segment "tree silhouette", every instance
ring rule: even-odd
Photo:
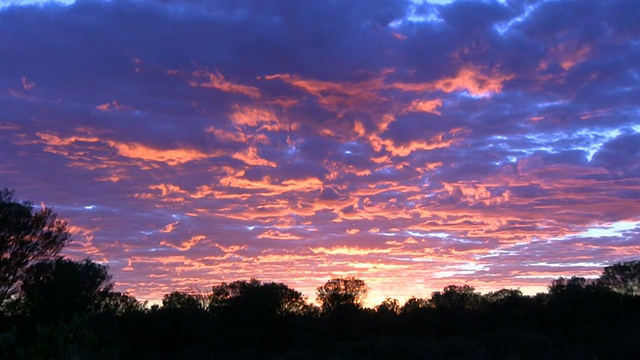
[[[0,190],[0,306],[7,300],[16,293],[24,276],[25,270],[30,266],[39,261],[53,259],[70,240],[70,235],[65,221],[57,220],[57,215],[49,208],[44,207],[38,211],[34,211],[32,203],[28,202],[20,202],[14,199],[13,192],[6,189]]]
[[[501,290],[493,291],[488,293],[483,296],[486,301],[491,304],[496,304],[501,305],[513,300],[522,298],[524,296],[521,290],[517,289],[499,289]]]
[[[562,277],[552,280],[551,284],[548,287],[550,297],[559,296],[579,296],[584,294],[585,290],[592,287],[597,284],[595,281],[581,277],[574,276],[570,278],[566,278]]]
[[[618,263],[604,268],[604,271],[598,280],[599,284],[617,292],[627,295],[636,296],[640,295],[640,260]]]
[[[338,308],[345,307],[362,308],[364,300],[368,292],[368,288],[363,280],[351,276],[346,278],[335,278],[328,281],[323,285],[317,288],[317,301],[321,304],[322,312],[330,312],[334,311]]]
[[[39,262],[26,269],[21,288],[21,305],[25,313],[44,322],[56,321],[67,318],[75,314],[82,315],[91,314],[99,311],[108,293],[113,287],[107,266],[95,263],[88,259],[78,262],[67,259],[59,258]]]
[[[404,305],[400,308],[400,312],[404,314],[410,314],[420,310],[423,309],[430,307],[429,301],[426,299],[412,297],[406,301]]]
[[[192,313],[205,310],[207,306],[206,303],[206,296],[199,294],[175,291],[169,294],[165,294],[162,300],[162,308],[171,311],[179,311],[187,313]]]
[[[146,302],[142,303],[140,302],[134,297],[126,293],[114,292],[108,292],[104,297],[97,312],[116,315],[120,316],[134,312],[139,312],[145,309]]]
[[[401,313],[400,312],[401,308],[397,299],[389,298],[387,298],[379,304],[375,309],[378,313],[397,314]]]
[[[263,283],[256,279],[252,279],[248,281],[242,280],[233,282],[228,284],[224,283],[213,287],[211,303],[211,309],[222,308],[231,309],[235,311],[241,311],[250,316],[258,316],[272,314],[282,315],[289,314],[304,314],[308,307],[303,294],[290,288],[284,284],[272,282]]]
[[[429,303],[436,309],[454,309],[458,310],[465,309],[474,309],[480,307],[482,300],[482,296],[476,292],[474,288],[468,285],[459,286],[457,285],[449,285],[441,292],[438,291],[433,293]]]
[[[50,209],[34,210],[31,203],[14,201],[13,192],[0,190],[0,308],[19,310],[0,314],[0,358],[14,359],[215,358],[435,358],[637,358],[637,340],[640,335],[640,260],[618,263],[605,268],[598,280],[575,277],[554,279],[548,287],[548,292],[526,297],[520,290],[504,289],[482,295],[469,285],[451,285],[433,293],[431,299],[411,298],[401,307],[396,299],[388,298],[373,309],[362,308],[368,289],[364,281],[353,277],[332,279],[316,289],[321,309],[307,303],[303,294],[283,284],[252,279],[219,284],[206,294],[175,291],[163,297],[162,305],[148,310],[130,294],[111,291],[113,286],[107,267],[88,260],[74,261],[57,256],[70,237],[64,222],[58,221]]]

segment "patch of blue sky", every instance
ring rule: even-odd
[[[17,6],[38,5],[56,4],[61,5],[70,5],[74,4],[77,0],[2,0],[0,3],[0,9],[5,8],[11,6]]]
[[[607,265],[603,263],[593,262],[572,262],[558,263],[540,262],[535,263],[531,263],[527,266],[541,266],[557,268],[574,267],[602,268]]]
[[[619,237],[624,236],[624,233],[628,231],[638,229],[640,226],[640,221],[619,221],[614,223],[593,226],[585,230],[570,234],[565,236],[557,237],[541,240],[548,244],[557,241],[569,240],[579,238],[588,238]]]
[[[507,256],[514,256],[519,254],[519,251],[512,250],[508,250],[505,248],[500,248],[496,249],[493,249],[489,251],[486,255],[477,255],[476,258],[478,260],[486,258],[494,257]]]
[[[587,238],[600,237],[614,237],[621,236],[627,231],[636,229],[640,225],[640,221],[620,221],[614,223],[601,226],[593,227],[574,237],[583,237]]]
[[[507,21],[494,25],[494,29],[501,35],[503,35],[508,32],[510,28],[514,25],[525,21],[526,19],[540,4],[533,4],[535,5],[530,5],[526,7],[524,13],[521,15],[513,18]],[[505,1],[501,1],[501,3],[505,3]]]
[[[479,271],[486,271],[490,269],[487,265],[474,263],[464,263],[466,264],[454,265],[448,265],[441,268],[445,271],[440,271],[434,274],[434,278],[441,278],[452,277],[458,275],[469,275],[474,274]]]
[[[531,142],[531,145],[518,149],[528,154],[540,151],[554,153],[571,150],[579,150],[585,152],[588,161],[591,161],[595,153],[599,151],[603,145],[621,135],[621,130],[617,128],[611,129],[584,129],[574,132],[539,133],[535,134],[525,135],[525,138]]]
[[[390,23],[388,27],[396,28],[400,27],[405,21],[412,22],[422,22],[439,23],[444,22],[436,8],[429,8],[426,13],[417,11],[420,9],[421,11],[425,9],[420,6],[424,4],[430,4],[443,5],[450,4],[456,0],[412,0],[413,4],[409,8],[406,15],[404,19],[398,19]]]

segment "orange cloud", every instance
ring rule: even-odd
[[[472,182],[467,182],[449,183],[443,182],[442,184],[445,190],[451,195],[461,195],[471,204],[478,202],[484,203],[486,205],[498,204],[510,201],[510,192],[506,191],[497,196],[493,196],[488,188],[481,184],[477,184]]]
[[[68,225],[67,228],[73,237],[73,241],[66,246],[63,251],[66,255],[78,260],[85,258],[89,255],[96,258],[104,258],[104,254],[101,248],[94,243],[95,236],[94,233],[99,228],[90,228],[73,225]]]
[[[242,132],[238,131],[233,132],[227,131],[220,129],[216,129],[215,127],[211,126],[204,131],[211,134],[215,136],[219,140],[223,141],[236,142],[247,142],[247,137]]]
[[[178,245],[175,245],[164,240],[160,242],[160,245],[170,247],[181,251],[185,251],[189,250],[207,238],[203,235],[196,235],[194,236],[193,236],[189,239],[183,242]]]
[[[258,98],[261,96],[260,91],[258,88],[251,86],[237,84],[225,79],[225,77],[218,71],[212,72],[205,71],[203,72],[195,72],[194,74],[199,77],[203,76],[208,77],[208,82],[201,82],[199,83],[195,81],[191,82],[191,86],[198,86],[206,88],[214,88],[225,92],[238,93],[254,98]]]
[[[486,96],[501,92],[503,83],[514,78],[514,75],[507,75],[494,71],[487,73],[472,65],[466,65],[459,70],[454,77],[447,77],[431,82],[420,83],[386,82],[388,75],[393,73],[394,69],[386,69],[369,79],[358,82],[336,82],[302,78],[298,76],[289,74],[277,74],[265,76],[266,80],[280,80],[315,96],[318,100],[318,104],[331,111],[337,112],[338,117],[342,117],[345,112],[361,111],[379,113],[381,107],[390,101],[383,91],[398,90],[405,92],[412,92],[425,93],[440,91],[448,93],[458,91],[465,91],[474,96]],[[400,107],[401,112],[426,112],[440,115],[438,108],[442,106],[442,102],[439,98],[434,100],[414,100],[409,104]],[[389,123],[395,120],[392,112],[387,118],[381,117],[380,131],[384,131]],[[357,125],[353,130],[362,137],[362,129]]]
[[[121,105],[116,101],[111,102],[113,103],[107,103],[96,106],[97,109],[103,111],[118,110],[122,110],[126,108],[125,106]]]
[[[85,156],[86,151],[69,151],[65,149],[71,146],[84,146],[88,143],[98,144],[105,147],[115,148],[119,155],[128,158],[149,161],[163,162],[172,166],[213,157],[222,153],[208,154],[192,149],[173,149],[167,150],[157,149],[137,143],[124,143],[111,140],[103,140],[94,136],[75,136],[63,137],[47,133],[38,132],[36,134],[44,144],[48,145],[47,151],[75,159],[82,158],[88,162],[78,165],[92,169],[121,165],[105,158],[99,158],[100,162],[92,161]]]
[[[244,175],[242,172],[233,176],[228,176],[220,179],[220,184],[223,186],[227,186],[241,188],[247,190],[260,190],[264,193],[279,194],[286,192],[290,192],[294,191],[301,192],[319,191],[322,186],[322,181],[316,178],[309,178],[301,180],[287,180],[280,183],[272,183],[270,178],[266,177],[259,181],[254,181],[237,177]]]
[[[425,151],[449,147],[461,141],[461,139],[453,137],[460,132],[459,129],[453,129],[446,133],[442,133],[427,140],[413,140],[407,144],[396,145],[392,139],[383,139],[378,135],[372,134],[369,138],[372,147],[377,153],[382,152],[383,148],[393,156],[405,157],[414,152],[420,150],[425,150]]]
[[[445,92],[452,92],[462,90],[466,90],[472,95],[481,96],[493,93],[501,93],[503,82],[513,79],[515,75],[504,75],[496,73],[489,75],[487,75],[481,72],[475,67],[470,66],[460,70],[455,77],[442,79],[438,81],[433,85],[435,89]]]
[[[367,248],[344,246],[336,246],[331,248],[323,247],[311,247],[309,248],[312,252],[316,254],[333,255],[349,255],[356,256],[360,255],[379,254],[384,254],[393,251],[393,248],[382,249],[380,248]]]
[[[53,146],[67,146],[72,144],[76,142],[84,142],[93,143],[101,141],[99,138],[95,137],[74,136],[68,137],[61,137],[51,134],[39,132],[35,134],[46,144]]]
[[[173,166],[212,157],[212,155],[203,153],[193,149],[176,149],[164,150],[156,149],[136,143],[122,143],[114,141],[106,141],[109,145],[117,150],[119,154],[124,157],[149,161],[163,162]]]
[[[408,37],[402,34],[396,32],[392,32],[392,34],[397,40],[404,41],[407,39],[408,39]]]
[[[546,70],[551,62],[556,62],[563,70],[567,71],[576,65],[586,60],[588,55],[591,51],[591,45],[580,45],[573,41],[567,41],[559,44],[548,51],[547,59],[541,61],[538,67],[538,70]]]
[[[280,119],[272,109],[250,106],[244,106],[235,105],[234,110],[229,116],[229,118],[236,127],[241,130],[243,126],[258,127],[258,130],[273,131],[291,131],[297,129],[298,124],[294,122],[290,122]]]
[[[433,100],[414,100],[406,109],[405,107],[405,112],[422,112],[431,113],[437,115],[442,115],[437,109],[442,106],[442,99],[435,99]]]
[[[22,79],[22,86],[24,90],[31,90],[35,88],[36,86],[37,85],[33,82],[29,82],[25,76],[23,76]]]
[[[274,162],[272,162],[260,157],[257,152],[257,147],[249,147],[246,151],[234,153],[232,156],[235,160],[236,159],[240,160],[244,162],[248,165],[255,166],[264,166],[275,167],[278,165]]]
[[[159,231],[162,233],[170,233],[174,231],[179,222],[180,221],[176,221],[176,222],[168,224],[162,229]]]
[[[237,245],[225,246],[217,243],[214,245],[223,251],[223,252],[228,253],[234,253],[240,250],[243,250],[247,248],[247,246],[245,245]]]
[[[268,230],[257,236],[261,239],[268,238],[266,239],[283,240],[298,240],[302,239],[301,237],[288,233],[281,232],[277,230]]]
[[[236,126],[250,126],[255,127],[263,125],[269,130],[273,129],[270,127],[279,123],[278,118],[272,110],[264,109],[248,106],[241,106],[235,105],[235,111],[228,116]]]
[[[506,74],[501,74],[497,72],[492,72],[488,75],[484,73],[476,67],[469,65],[460,69],[455,76],[441,79],[434,82],[420,83],[395,83],[390,86],[403,91],[417,92],[440,91],[447,93],[458,91],[466,91],[472,95],[477,96],[486,96],[495,93],[500,93],[504,82],[513,79],[516,75]]]
[[[304,79],[296,75],[284,74],[277,74],[264,77],[268,80],[278,79],[309,93],[317,97],[320,105],[332,111],[338,112],[338,116],[342,116],[345,111],[364,110],[369,110],[372,104],[381,103],[385,101],[377,92],[387,87],[384,83],[384,76],[392,71],[384,71],[381,75],[368,80],[356,83],[346,82],[336,82],[308,79]]]

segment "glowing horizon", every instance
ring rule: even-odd
[[[109,265],[118,290],[154,302],[173,290],[207,289],[220,283],[252,278],[285,283],[315,300],[315,288],[336,276],[357,276],[371,288],[367,303],[371,307],[388,298],[425,297],[449,284],[468,284],[483,292],[516,287],[529,294],[544,290],[558,276],[598,276],[606,265],[639,257],[640,246],[640,84],[638,7],[627,1],[404,1],[377,3],[363,0],[331,4],[316,2],[264,2],[235,5],[217,1],[115,1],[81,0],[21,6],[34,1],[10,1],[0,8],[0,122],[1,186],[16,190],[16,197],[50,206],[69,223],[75,239],[63,252],[74,259],[89,258]]]

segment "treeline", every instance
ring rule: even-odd
[[[637,343],[640,338],[640,260],[615,264],[605,268],[598,279],[560,278],[552,281],[546,293],[526,297],[519,290],[507,289],[481,294],[469,285],[452,285],[431,294],[431,298],[411,298],[403,304],[389,298],[373,309],[362,306],[368,290],[364,281],[354,278],[335,278],[317,288],[317,306],[309,303],[301,293],[284,284],[253,279],[220,284],[203,293],[173,292],[163,297],[162,304],[149,307],[129,295],[113,291],[113,283],[107,267],[89,260],[75,261],[58,256],[70,239],[66,225],[49,209],[34,210],[32,203],[15,201],[12,191],[0,190],[0,359],[541,359],[612,359],[637,357]]]

